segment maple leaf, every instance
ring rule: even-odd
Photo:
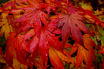
[[[49,56],[51,63],[56,69],[61,69],[59,68],[64,69],[63,62],[72,63],[74,64],[74,62],[70,55],[66,52],[65,51],[63,52],[59,51],[54,48],[50,47],[49,50]],[[52,54],[54,55],[51,55]],[[67,55],[67,56],[66,57],[66,55]]]
[[[29,67],[27,66],[22,64],[15,58],[13,58],[13,68],[16,69],[21,69],[19,68],[23,69],[26,68],[27,69]]]
[[[7,20],[8,13],[2,13],[1,16],[2,18],[0,24],[1,30],[0,28],[0,33],[2,36],[4,32],[5,34],[5,38],[7,38],[8,37],[10,32],[13,32],[13,28],[10,24],[9,26],[8,18]]]
[[[14,38],[16,34],[14,33],[12,33],[8,36],[6,44],[7,45],[6,48],[7,48],[6,53],[6,61],[12,68],[13,61],[14,51],[15,53],[14,49],[15,47],[15,43],[12,43],[17,39]],[[9,38],[10,38],[10,39],[9,40]]]
[[[27,33],[23,35],[19,34],[17,36],[13,37],[14,36],[8,37],[8,41],[9,41],[7,45],[12,45],[10,46],[9,46],[8,50],[7,54],[8,52],[7,56],[11,55],[12,56],[7,59],[7,60],[12,62],[13,60],[13,55],[15,54],[11,54],[11,51],[9,50],[16,48],[16,56],[18,60],[19,61],[24,64],[27,64],[27,61],[29,53],[33,54],[37,52],[38,49],[38,53],[39,52],[41,57],[42,57],[43,64],[47,62],[45,61],[48,59],[46,59],[48,55],[48,51],[50,46],[56,48],[58,50],[62,51],[63,49],[62,50],[63,46],[62,43],[57,39],[59,38],[54,35],[56,34],[52,34],[47,28],[49,27],[42,27],[41,30],[39,38],[38,36],[33,33],[35,33],[33,29],[28,32]],[[29,40],[31,41],[27,43],[27,40]],[[30,40],[30,39],[32,36],[33,38]],[[12,64],[11,62],[10,64]]]
[[[38,50],[42,58],[43,62],[45,62],[45,59],[47,58],[44,58],[48,56],[48,51],[50,46],[62,51],[63,45],[62,47],[62,43],[58,40],[58,37],[57,37],[53,34],[47,30],[47,27],[45,27],[41,29],[41,32],[40,37],[34,36],[32,41],[31,42],[29,48],[30,46],[30,52],[34,52],[38,46]]]
[[[94,14],[92,11],[81,9],[83,8],[77,8],[77,10],[79,10],[85,18],[89,20],[91,22],[89,23],[94,23],[98,25],[101,25],[103,28],[103,24],[104,22],[101,20],[95,15]]]
[[[89,29],[87,27],[82,21],[83,21],[83,17],[80,15],[76,13],[75,13],[68,15],[64,15],[62,19],[60,20],[58,25],[59,27],[63,25],[62,30],[62,38],[64,43],[68,38],[71,34],[72,38],[72,39],[80,43],[81,45],[83,42],[83,40],[81,32],[82,31],[85,33],[90,33]]]
[[[15,41],[16,45],[16,56],[18,60],[19,61],[24,64],[27,64],[28,55],[29,55],[27,42],[24,40],[23,35],[18,35],[16,38],[16,43]]]
[[[92,10],[93,9],[91,5],[83,2],[79,3],[83,9],[88,10]]]
[[[87,69],[89,69],[89,67],[91,67],[93,65],[92,60],[92,54],[89,54],[92,52],[87,51],[81,46],[79,46],[77,55],[76,60],[76,67],[78,67],[81,63],[82,65],[83,60],[85,60],[87,67]]]
[[[47,17],[47,16],[44,12],[40,11],[36,11],[34,12],[33,10],[32,12],[23,14],[23,15],[15,20],[14,19],[14,23],[19,23],[19,25],[17,27],[18,31],[19,29],[18,33],[21,32],[23,32],[29,30],[29,28],[31,28],[35,27],[34,28],[35,33],[39,36],[41,31],[42,24],[48,25],[47,24],[47,22],[45,17]],[[32,26],[33,26],[34,27],[32,27]]]
[[[83,36],[84,42],[84,44],[85,48],[81,45],[77,43],[75,43],[73,47],[71,52],[69,53],[72,54],[77,51],[78,48],[78,50],[76,58],[76,67],[79,67],[83,62],[84,60],[87,66],[87,69],[91,68],[93,65],[94,67],[92,59],[94,59],[95,63],[96,61],[96,60],[93,48],[91,47],[95,46],[95,43],[88,37],[91,37],[87,34]],[[85,49],[86,47],[88,49]],[[75,49],[74,50],[74,48],[75,48]]]
[[[29,39],[29,37],[32,37],[34,35],[34,31],[33,30],[28,31],[26,34],[24,34],[24,36],[23,35],[18,35],[18,36],[16,36],[16,33],[13,32],[13,33],[10,33],[9,37],[7,39],[6,45],[7,45],[7,51],[6,51],[6,61],[7,61],[7,63],[9,63],[11,67],[13,62],[13,57],[14,57],[15,53],[16,52],[16,56],[17,58],[20,62],[25,64],[26,58],[27,57],[27,53],[28,53],[28,47],[27,47],[27,44],[25,40]],[[20,51],[22,51],[20,52]],[[16,50],[16,51],[15,51]],[[27,52],[26,52],[27,51]],[[10,56],[11,55],[11,56]]]
[[[45,63],[46,66],[46,61],[47,59],[49,46],[51,46],[59,50],[62,50],[62,43],[57,39],[59,38],[54,35],[56,34],[52,34],[51,31],[48,30],[49,27],[53,28],[51,26],[51,25],[47,27],[48,24],[45,17],[47,16],[43,11],[39,10],[39,11],[35,9],[37,8],[33,7],[29,7],[31,6],[23,8],[21,8],[27,11],[27,13],[25,13],[20,17],[15,20],[14,20],[12,24],[13,24],[16,26],[14,27],[18,29],[17,33],[19,34],[15,37],[16,41],[15,39],[16,56],[19,61],[24,64],[26,64],[27,58],[28,60],[28,55],[29,53],[33,53],[37,51],[38,50],[42,58],[43,64]],[[30,31],[28,34],[22,35],[18,33],[23,32],[30,30],[30,28],[34,28],[34,30],[36,35],[32,34],[31,33]],[[30,36],[31,37],[34,37],[31,40],[30,40]],[[29,40],[31,41],[29,43],[27,40]]]
[[[8,38],[6,44],[7,42],[7,47],[6,56],[6,60],[8,64],[12,67],[13,67],[15,63],[14,62],[14,58],[18,60],[20,63],[28,65],[30,65],[32,64],[27,61],[27,60],[30,52],[29,47],[28,47],[26,42],[28,42],[25,40],[29,40],[31,36],[32,37],[34,34],[34,30],[33,29],[29,31],[25,34],[24,35],[24,36],[19,34],[17,37],[16,33],[12,32],[14,33],[10,33],[10,36]],[[33,57],[36,55],[32,56]]]
[[[19,6],[20,4],[20,7],[16,7],[16,9],[12,9],[11,12],[11,13],[15,15],[16,14],[18,13],[15,13],[19,11],[20,14],[21,10],[25,10],[22,12],[25,14],[21,15],[21,17],[15,19],[12,24],[14,24],[14,26],[16,29],[17,31],[18,29],[17,33],[23,32],[29,30],[29,28],[33,28],[34,25],[34,27],[35,33],[39,36],[41,30],[39,29],[43,26],[42,25],[46,24],[45,25],[47,24],[47,20],[46,19],[48,15],[46,13],[43,13],[47,11],[48,14],[50,13],[51,7],[53,10],[54,7],[48,4],[44,3],[40,3],[41,1],[26,0],[23,0],[19,1],[21,0],[16,0],[16,2]],[[46,10],[46,11],[44,11],[44,7]],[[22,6],[25,5],[26,4],[26,6]]]
[[[62,62],[58,56],[57,55],[51,47],[49,50],[49,54],[50,60],[53,66],[57,69],[64,69],[64,66]],[[53,55],[52,56],[52,54],[53,54]]]

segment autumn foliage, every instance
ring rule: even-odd
[[[27,68],[36,69],[103,69],[104,67],[104,16],[103,18],[104,12],[104,8],[102,8],[100,12],[98,9],[96,11],[92,11],[92,8],[90,4],[86,6],[83,1],[79,5],[73,4],[73,1],[69,0],[11,0],[9,1],[1,4],[0,7],[0,64],[4,64],[5,68],[8,69],[29,69]],[[2,66],[0,66],[0,67],[4,67]]]

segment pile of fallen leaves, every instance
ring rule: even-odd
[[[90,2],[82,1],[78,3],[79,0],[74,1],[76,0],[71,1],[67,0],[11,0],[3,4],[2,2],[0,5],[0,68],[7,69],[35,69],[78,69],[103,69],[104,67],[104,7],[98,8],[97,10],[93,10],[93,7],[92,7]],[[101,0],[99,0],[99,4],[104,4]]]

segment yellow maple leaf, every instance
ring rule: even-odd
[[[16,69],[27,69],[28,67],[28,66],[21,64],[15,57],[13,60],[13,68]]]
[[[8,15],[8,13],[2,13],[1,16],[2,20],[1,18],[0,27],[1,27],[0,31],[0,35],[3,35],[3,32],[5,34],[5,38],[7,38],[9,34],[9,32],[13,32],[13,29],[11,25],[9,25],[7,17]]]
[[[83,2],[79,3],[83,9],[88,10],[92,10],[93,9],[91,5]]]

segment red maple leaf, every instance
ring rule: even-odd
[[[89,29],[87,27],[83,22],[83,17],[77,13],[73,13],[69,15],[63,15],[63,17],[59,22],[58,26],[61,27],[59,26],[63,26],[62,29],[62,36],[63,42],[67,42],[65,41],[68,40],[68,37],[71,36],[73,37],[71,38],[81,44],[83,43],[83,40],[81,32],[82,31],[85,33],[90,33]]]
[[[10,47],[7,47],[7,52],[8,50],[7,54],[8,58],[8,62],[11,61],[12,63],[14,54],[11,53],[11,49],[13,49],[12,52],[15,48],[16,50],[16,56],[19,61],[24,64],[27,64],[27,60],[29,56],[29,52],[31,54],[37,53],[35,52],[39,52],[41,57],[42,57],[42,59],[43,63],[47,63],[46,62],[47,59],[46,59],[48,55],[49,47],[51,47],[56,48],[56,49],[61,51],[63,50],[63,46],[62,42],[59,41],[59,37],[57,36],[54,35],[56,34],[51,33],[48,28],[52,27],[50,25],[48,25],[52,23],[49,23],[49,24],[45,26],[41,28],[40,36],[36,35],[33,29],[26,33],[27,34],[22,35],[20,34],[14,37],[14,35],[9,36],[8,39],[8,43],[6,44]],[[31,39],[29,38],[34,37]],[[30,41],[30,42],[27,41],[31,40]],[[11,57],[8,56],[11,55]],[[10,64],[12,64],[11,62]]]

